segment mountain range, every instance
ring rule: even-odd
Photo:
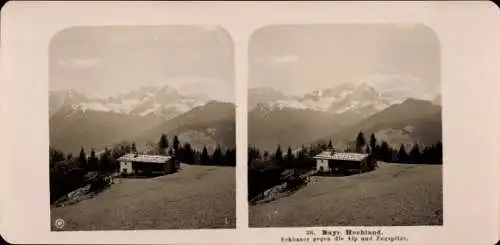
[[[432,103],[431,101],[412,99],[407,99],[401,103],[393,105],[358,122],[351,126],[335,131],[331,136],[347,143],[353,142],[359,132],[363,132],[367,139],[373,133],[379,141],[386,140],[392,147],[397,148],[403,143],[407,149],[417,143],[423,145],[430,145],[438,142],[442,140],[442,116],[441,107]]]
[[[64,106],[70,106],[83,112],[90,111],[112,112],[122,114],[139,116],[154,115],[159,116],[167,120],[188,111],[192,108],[204,104],[210,100],[208,97],[202,94],[185,96],[180,94],[174,89],[166,85],[161,86],[146,86],[133,91],[106,98],[90,98],[82,94],[72,90],[51,91],[49,96],[50,100],[50,114],[53,115]]]
[[[419,96],[408,92],[407,88],[400,89],[389,86],[377,87],[365,82],[342,84],[336,87],[307,92],[302,95],[291,95],[269,87],[253,88],[248,91],[248,143],[263,150],[274,151],[277,146],[297,148],[301,145],[332,139],[337,147],[343,148],[350,144],[361,130],[368,138],[373,132],[379,140],[386,140],[395,147],[404,144],[410,147],[413,143],[432,144],[441,140],[441,94]],[[135,142],[139,149],[158,141],[162,133],[166,133],[170,139],[176,134],[182,142],[189,142],[196,150],[205,146],[212,151],[217,145],[234,148],[236,144],[235,113],[235,103],[214,100],[202,92],[185,94],[167,85],[145,87],[106,98],[93,98],[73,90],[50,91],[49,99],[50,119],[49,127],[51,147],[76,154],[83,146],[86,150],[93,148],[98,151],[124,141]]]
[[[232,103],[213,100],[203,93],[184,95],[168,85],[143,87],[129,92],[105,98],[92,98],[72,90],[51,91],[49,95],[49,108],[50,118],[49,122],[50,142],[52,147],[76,154],[82,146],[86,149],[93,148],[97,151],[124,141],[135,142],[138,148],[145,147],[149,143],[157,142],[164,132],[171,138],[175,133],[182,142],[188,142],[195,148],[200,149],[206,145],[210,150],[218,146],[235,148],[235,105]]]
[[[387,86],[378,88],[365,82],[358,83],[347,83],[331,88],[309,92],[299,96],[295,95],[291,96],[271,88],[253,88],[249,90],[248,143],[266,151],[275,151],[277,143],[284,147],[298,148],[302,144],[306,144],[333,139],[337,147],[344,148],[351,144],[359,132],[364,132],[367,138],[373,133],[378,139],[387,141],[394,147],[399,147],[401,143],[409,147],[416,143],[423,144],[432,144],[441,140],[441,117],[440,94],[424,94],[424,96],[403,92],[408,90]]]
[[[266,104],[273,107],[280,108],[285,108],[308,109],[336,114],[343,114],[347,113],[366,117],[372,114],[382,110],[394,104],[398,104],[409,98],[427,100],[432,100],[435,104],[440,104],[440,94],[435,92],[426,91],[421,94],[408,92],[409,89],[405,86],[398,88],[381,85],[375,85],[365,82],[343,83],[335,87],[312,91],[301,95],[288,95],[275,89],[267,87],[261,87],[249,89],[248,94],[248,107],[250,110],[255,108],[260,104]]]

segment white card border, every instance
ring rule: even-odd
[[[444,227],[385,227],[386,233],[403,234],[409,238],[411,244],[488,244],[498,239],[498,145],[498,92],[500,73],[500,38],[498,25],[500,18],[497,6],[490,2],[236,2],[27,2],[9,2],[1,9],[1,112],[2,117],[1,178],[2,208],[0,228],[2,236],[11,243],[193,243],[279,243],[281,236],[302,234],[305,228],[261,228],[249,229],[246,196],[246,127],[247,52],[249,35],[259,27],[271,24],[283,24],[401,22],[424,23],[435,31],[441,43],[442,76],[443,134],[445,157],[443,168],[444,192]],[[48,115],[48,65],[48,46],[50,38],[57,32],[71,26],[80,25],[166,25],[171,24],[216,24],[226,28],[235,43],[237,114],[237,230],[127,231],[83,232],[50,232],[48,201],[48,170],[43,159],[48,159]],[[471,164],[482,164],[480,168],[469,168]],[[22,151],[23,147],[29,149],[29,153]]]

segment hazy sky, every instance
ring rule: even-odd
[[[50,90],[71,89],[93,96],[105,96],[128,91],[144,86],[159,84],[168,84],[181,89],[196,89],[201,90],[205,87],[212,87],[211,91],[215,91],[221,94],[233,94],[234,82],[234,57],[232,40],[226,31],[218,27],[206,26],[199,27],[195,26],[113,27],[76,27],[64,30],[55,35],[51,41],[50,52]]]
[[[303,93],[311,90],[332,87],[340,83],[374,79],[381,80],[390,79],[426,87],[432,89],[439,90],[440,84],[440,44],[434,32],[426,26],[418,24],[395,25],[385,24],[360,24],[338,25],[296,25],[268,26],[258,30],[252,35],[249,46],[249,88],[264,86],[272,87],[288,93]]]

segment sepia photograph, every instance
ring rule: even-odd
[[[49,50],[49,112],[50,155],[49,153],[51,231],[189,229],[236,228],[236,152],[234,70],[233,43],[229,34],[219,26],[79,26],[62,30],[51,38]]]
[[[440,42],[432,29],[420,23],[355,23],[351,24],[295,25],[269,25],[256,30],[250,38],[248,52],[248,194],[250,227],[376,226],[439,226],[443,224],[443,186],[442,169],[443,159],[442,136]]]

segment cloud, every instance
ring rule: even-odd
[[[287,64],[294,63],[298,62],[299,59],[297,55],[291,54],[289,55],[273,57],[270,57],[266,59],[259,58],[255,60],[260,63],[277,64]]]
[[[60,60],[59,62],[59,66],[66,67],[74,68],[77,69],[93,67],[100,64],[100,59],[98,58],[89,58],[85,59],[78,59]]]

